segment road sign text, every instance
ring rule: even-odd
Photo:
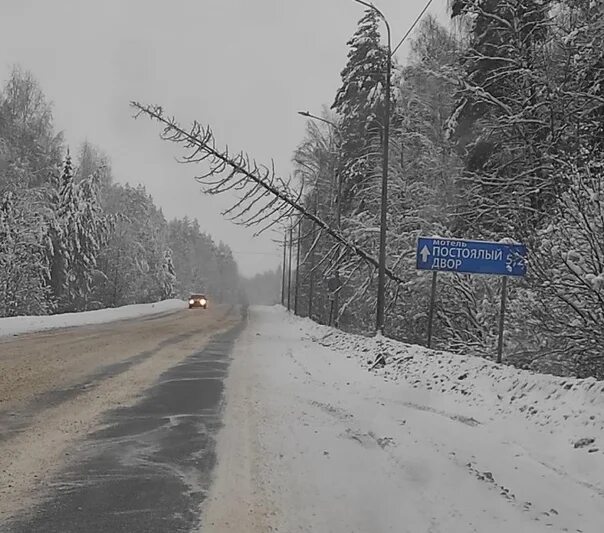
[[[526,259],[527,251],[525,245],[494,242],[420,237],[417,244],[416,264],[418,269],[436,271],[512,276],[523,277],[526,273]]]

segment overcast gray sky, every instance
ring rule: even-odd
[[[228,144],[233,149],[244,149],[259,161],[275,160],[277,170],[284,175],[291,174],[291,154],[304,135],[304,119],[295,113],[299,110],[321,111],[321,107],[332,103],[346,59],[346,42],[355,30],[363,8],[349,0],[0,0],[0,78],[4,84],[12,65],[18,64],[32,72],[54,105],[55,124],[74,149],[85,138],[102,149],[110,156],[117,181],[144,184],[168,217],[195,216],[203,229],[232,247],[243,274],[250,275],[279,265],[279,252],[272,233],[252,240],[252,231],[222,220],[220,210],[229,204],[229,198],[204,197],[191,177],[195,169],[174,163],[177,147],[159,141],[157,124],[142,119],[132,120],[129,100],[160,104],[183,123],[195,118],[212,126],[219,142]],[[393,29],[393,40],[398,41],[425,5],[426,0],[376,0],[375,4],[385,12]],[[445,0],[434,0],[429,11],[445,21]],[[402,48],[398,58],[404,59],[407,48]]]

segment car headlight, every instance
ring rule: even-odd
[[[196,302],[192,299],[190,299],[189,302],[190,305],[192,305]]]
[[[206,305],[207,301],[205,299],[201,299],[200,302],[201,305]]]

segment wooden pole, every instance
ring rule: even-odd
[[[427,347],[431,348],[432,341],[433,319],[435,304],[436,297],[437,277],[437,271],[433,271],[432,278],[431,293],[428,322],[427,343]]]
[[[294,305],[294,313],[297,317],[298,313],[299,289],[300,275],[299,277],[300,265],[301,233],[302,219],[300,219],[298,223],[297,245],[296,248],[296,263],[295,282]]]
[[[283,250],[282,278],[281,293],[281,303],[283,307],[285,304],[286,282],[286,266],[287,240],[287,229],[284,235]]]
[[[502,363],[503,344],[504,328],[505,314],[507,291],[507,276],[503,276],[501,288],[501,304],[499,322],[499,335],[498,342],[497,359],[497,363]]]
[[[292,258],[293,236],[293,224],[289,231],[289,250],[288,273],[288,279],[287,302],[287,308],[289,312],[291,309],[291,288],[292,266]]]
[[[309,283],[308,306],[308,317],[312,319],[314,284],[315,252],[316,227],[313,223],[312,228],[311,239],[312,241],[310,253],[310,260]],[[315,190],[315,216],[318,211],[318,195]]]

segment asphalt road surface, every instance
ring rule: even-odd
[[[5,532],[188,532],[197,526],[215,459],[214,440],[219,427],[223,398],[223,381],[227,372],[232,346],[242,327],[238,310],[219,306],[204,310],[186,310],[96,326],[65,329],[0,340],[0,531]]]

